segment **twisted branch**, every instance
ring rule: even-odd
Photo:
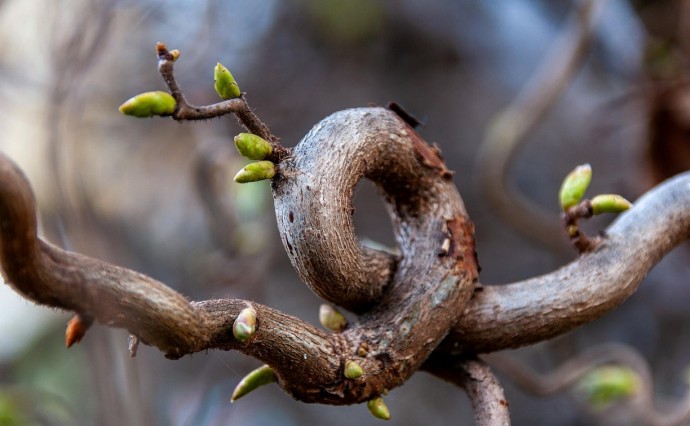
[[[42,304],[68,310],[106,325],[125,328],[146,344],[155,345],[171,358],[208,349],[237,349],[274,367],[281,386],[299,400],[335,404],[362,402],[403,383],[434,352],[424,368],[442,377],[448,372],[431,362],[438,357],[454,357],[529,344],[565,333],[608,312],[632,294],[648,271],[671,249],[690,235],[690,174],[680,175],[649,192],[611,226],[599,247],[553,273],[504,286],[472,287],[477,274],[470,223],[438,153],[423,142],[410,126],[392,112],[379,108],[342,111],[322,121],[300,143],[293,158],[285,158],[273,183],[277,217],[284,243],[298,272],[315,291],[326,298],[361,313],[358,322],[339,335],[321,331],[300,320],[253,302],[232,299],[190,302],[167,286],[143,275],[78,254],[66,252],[36,238],[35,204],[27,180],[10,160],[0,155],[0,256],[6,281],[25,297]],[[350,220],[352,188],[361,175],[376,181],[388,202],[402,254],[401,260],[363,250],[354,239]],[[232,337],[232,325],[239,312],[250,305],[257,311],[258,332],[244,344]],[[343,365],[352,358],[362,365],[365,375],[356,379],[343,378]]]

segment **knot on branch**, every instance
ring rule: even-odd
[[[468,219],[463,203],[437,150],[426,143],[410,125],[392,111],[381,108],[362,108],[338,112],[328,117],[314,127],[281,164],[280,172],[272,182],[278,226],[285,249],[299,275],[312,290],[327,301],[360,314],[359,322],[342,333],[347,345],[346,352],[338,355],[344,359],[355,356],[364,373],[353,383],[340,380],[334,385],[343,387],[338,392],[346,395],[345,400],[364,400],[402,383],[418,368],[453,326],[468,300],[478,276],[472,223]],[[392,220],[394,233],[401,252],[399,260],[389,254],[360,246],[354,231],[352,199],[356,185],[361,178],[369,178],[381,192]],[[292,393],[302,399],[298,389]]]

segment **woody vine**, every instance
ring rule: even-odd
[[[300,278],[326,302],[319,313],[324,330],[251,300],[225,299],[191,302],[171,288],[142,274],[56,247],[37,237],[34,199],[24,174],[6,156],[0,156],[0,259],[6,282],[30,301],[75,312],[65,334],[68,347],[82,339],[93,322],[130,331],[130,352],[134,357],[138,343],[156,346],[170,359],[210,349],[238,350],[267,364],[248,374],[232,395],[233,401],[262,385],[274,382],[299,401],[341,405],[365,402],[373,415],[386,420],[391,415],[382,398],[418,371],[425,371],[464,388],[470,398],[478,424],[509,424],[508,404],[498,381],[479,354],[527,345],[558,336],[604,315],[633,294],[646,274],[667,252],[690,236],[690,174],[679,175],[649,192],[633,205],[613,193],[583,199],[592,174],[588,166],[579,167],[564,180],[560,195],[565,232],[581,255],[575,261],[552,273],[503,286],[481,286],[474,242],[474,228],[438,149],[426,143],[415,129],[416,121],[395,104],[387,108],[361,108],[338,112],[322,120],[292,149],[284,147],[252,110],[229,71],[219,63],[215,70],[215,89],[224,101],[208,106],[193,106],[186,99],[174,75],[174,64],[181,54],[158,43],[159,71],[169,91],[138,94],[120,107],[121,112],[138,117],[169,116],[178,121],[207,119],[233,113],[247,132],[234,138],[239,152],[253,161],[234,177],[241,184],[270,178],[281,241]],[[400,254],[393,255],[359,245],[351,221],[354,185],[364,177],[377,185],[390,213]],[[625,211],[613,225],[595,239],[585,236],[577,222],[600,213]],[[337,307],[356,313],[356,321],[348,323]]]

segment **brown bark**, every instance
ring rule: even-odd
[[[529,344],[565,333],[610,311],[632,294],[655,262],[690,234],[690,174],[679,176],[651,191],[607,230],[608,234],[597,248],[551,274],[508,285],[475,287],[476,265],[471,224],[437,151],[427,145],[408,124],[387,109],[367,108],[339,112],[319,123],[281,164],[273,185],[278,225],[286,250],[299,274],[315,292],[330,301],[359,313],[359,320],[339,335],[322,331],[298,319],[256,303],[239,300],[214,300],[191,303],[172,289],[144,275],[54,247],[37,238],[34,202],[28,182],[10,160],[0,155],[0,256],[6,281],[27,298],[41,304],[66,309],[109,326],[121,327],[173,358],[208,349],[237,349],[274,367],[281,386],[299,400],[343,405],[364,401],[400,384],[421,367],[443,377],[453,371],[432,360],[463,359],[473,354]],[[360,247],[355,238],[351,220],[352,189],[362,176],[376,182],[387,201],[402,254],[399,259]],[[233,319],[248,305],[257,310],[257,333],[243,344],[232,336]],[[342,368],[348,359],[361,364],[365,373],[357,379],[345,379]]]

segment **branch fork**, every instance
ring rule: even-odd
[[[507,423],[507,411],[501,388],[475,354],[528,345],[560,335],[607,313],[631,295],[651,268],[673,247],[690,236],[690,174],[681,175],[652,190],[608,229],[605,241],[563,268],[546,275],[502,286],[479,286],[472,222],[438,152],[427,144],[405,118],[385,108],[358,108],[335,113],[316,125],[292,151],[281,147],[265,125],[255,118],[243,96],[206,107],[188,105],[173,75],[173,62],[179,55],[158,44],[159,70],[178,106],[171,116],[178,121],[234,113],[250,132],[269,141],[281,171],[271,181],[280,238],[295,269],[306,284],[326,301],[356,313],[356,321],[334,325],[337,333],[321,330],[303,321],[257,303],[231,299],[191,302],[169,287],[142,274],[55,247],[37,237],[35,204],[28,181],[10,159],[0,154],[0,258],[6,282],[26,298],[45,305],[70,311],[105,325],[127,329],[133,336],[130,353],[135,354],[138,342],[156,346],[170,359],[209,349],[238,350],[267,364],[272,373],[268,375],[297,400],[342,405],[376,400],[387,391],[401,385],[420,368],[463,387],[464,377],[478,375],[491,395],[469,391],[477,411],[483,406]],[[353,190],[361,177],[373,181],[385,199],[401,254],[399,258],[358,244],[351,218]]]

